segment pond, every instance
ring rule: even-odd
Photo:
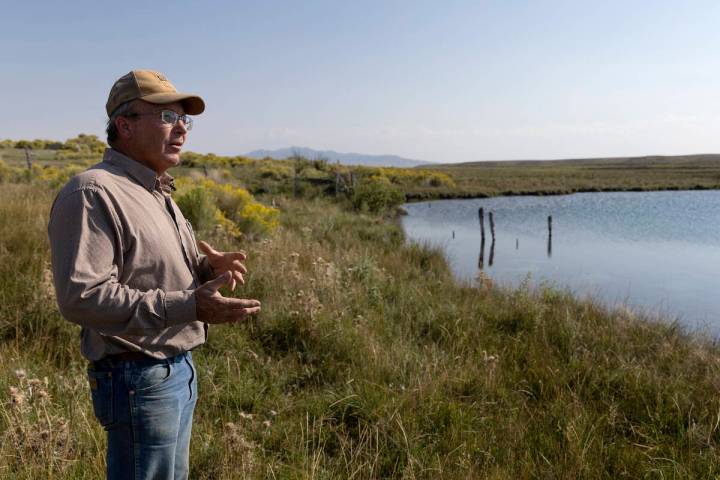
[[[584,193],[559,196],[525,196],[462,200],[445,200],[407,204],[402,207],[409,213],[401,219],[408,240],[443,247],[454,274],[461,280],[474,280],[482,270],[495,282],[515,286],[526,280],[535,285],[545,281],[562,288],[569,288],[578,295],[591,295],[611,306],[625,305],[639,312],[677,320],[689,328],[706,330],[717,336],[720,330],[720,191]],[[482,250],[479,208],[483,209],[485,242]],[[496,239],[493,243],[489,216],[492,212]]]

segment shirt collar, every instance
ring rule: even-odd
[[[145,188],[151,191],[158,185],[158,177],[156,172],[148,167],[111,148],[106,148],[102,161],[121,169]]]

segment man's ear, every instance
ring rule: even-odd
[[[131,122],[125,117],[121,116],[115,119],[115,125],[117,129],[118,134],[121,138],[128,139],[132,137],[133,130]]]

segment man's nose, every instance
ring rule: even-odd
[[[184,134],[188,132],[188,130],[184,122],[181,118],[178,118],[178,119],[175,125],[175,129],[180,133]]]

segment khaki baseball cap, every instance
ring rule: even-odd
[[[197,115],[204,111],[205,105],[201,97],[193,94],[179,93],[176,89],[162,73],[150,70],[133,70],[116,81],[111,89],[106,106],[108,117],[120,104],[137,99],[141,99],[147,102],[161,105],[181,101],[186,114]]]

